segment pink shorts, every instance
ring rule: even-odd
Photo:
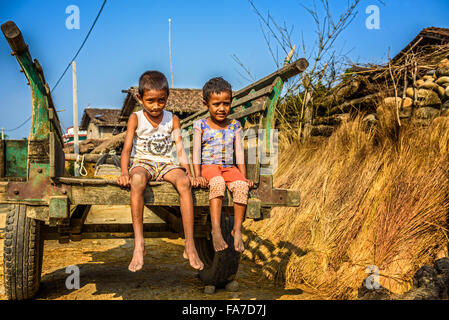
[[[201,165],[201,175],[209,181],[216,176],[222,176],[225,182],[229,187],[229,183],[240,180],[243,181],[247,181],[243,175],[238,168],[234,166],[230,167],[223,167],[220,165]]]
[[[211,199],[224,196],[226,185],[233,195],[233,202],[241,204],[247,204],[249,186],[245,178],[238,168],[234,166],[230,167],[224,167],[220,165],[201,165],[201,176],[207,179],[209,183],[209,187],[210,191],[209,195],[209,199]]]

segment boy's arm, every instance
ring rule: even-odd
[[[205,178],[201,176],[201,142],[202,136],[201,129],[197,127],[194,126],[193,147],[193,157],[192,155],[193,163],[194,173],[197,180],[201,187],[207,187],[208,183],[206,179]]]
[[[121,174],[117,181],[119,185],[125,186],[129,186],[130,181],[129,176],[128,167],[130,159],[130,152],[131,152],[134,135],[138,124],[137,116],[133,113],[130,117],[128,121],[126,134],[124,144],[121,155]]]
[[[246,176],[246,167],[244,159],[244,152],[243,141],[241,135],[241,129],[240,129],[236,131],[234,143],[234,147],[236,158],[236,163],[237,167],[242,174],[244,176],[250,187],[254,185],[252,181],[247,179]]]
[[[197,178],[201,176],[201,131],[198,127],[197,129],[194,125],[193,131],[194,129],[193,136],[193,156],[192,154],[193,163],[194,173]]]
[[[173,115],[173,133],[174,139],[176,146],[178,158],[180,162],[180,164],[186,169],[188,177],[192,178],[192,175],[190,167],[188,158],[183,146],[182,139],[181,131],[181,127],[179,119],[176,115]]]

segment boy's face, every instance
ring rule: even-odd
[[[211,93],[207,102],[203,101],[204,105],[208,107],[210,115],[212,119],[218,122],[224,121],[230,113],[231,105],[231,94],[225,91],[224,92],[216,93],[215,92]]]
[[[142,98],[138,94],[138,99],[150,116],[155,117],[160,116],[162,112],[166,105],[168,96],[166,90],[145,90]]]

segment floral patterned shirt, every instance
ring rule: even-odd
[[[227,128],[223,129],[212,129],[207,123],[206,118],[195,121],[193,128],[201,131],[201,164],[214,164],[221,165],[224,167],[230,167],[234,165],[233,157],[234,155],[234,143],[236,135],[242,128],[242,127],[239,121],[235,119],[231,120]]]

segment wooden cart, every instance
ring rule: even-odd
[[[84,224],[91,205],[130,205],[129,189],[122,188],[109,180],[68,176],[64,168],[65,159],[61,128],[44,73],[39,61],[32,58],[20,31],[13,22],[8,21],[0,27],[30,85],[32,98],[32,120],[29,138],[24,140],[0,140],[0,203],[9,204],[4,243],[4,268],[6,293],[9,299],[18,300],[33,298],[39,287],[42,264],[44,240],[58,240],[63,243],[85,239],[133,238],[132,224]],[[284,83],[287,79],[304,71],[308,65],[306,59],[299,59],[264,78],[236,92],[233,98],[230,118],[239,119],[245,127],[245,153],[255,153],[258,146],[266,146],[270,150],[275,109]],[[227,193],[223,200],[222,228],[224,237],[229,245],[228,249],[215,253],[211,242],[208,191],[204,189],[193,189],[195,221],[195,240],[198,252],[205,265],[205,269],[199,272],[199,277],[207,285],[224,286],[234,278],[238,269],[240,254],[233,249],[233,240],[230,232],[233,226],[232,199]],[[144,224],[144,237],[180,238],[183,234],[178,193],[171,184],[162,182],[151,182],[145,193],[145,205],[165,222]],[[251,189],[246,215],[247,219],[268,219],[271,208],[278,206],[299,206],[299,191],[273,188],[273,177],[263,169],[271,164],[257,161],[247,165],[248,177],[255,182],[255,187]],[[202,111],[183,120],[181,126],[191,133],[194,120],[207,116],[207,111]],[[265,129],[260,135],[257,129]]]

